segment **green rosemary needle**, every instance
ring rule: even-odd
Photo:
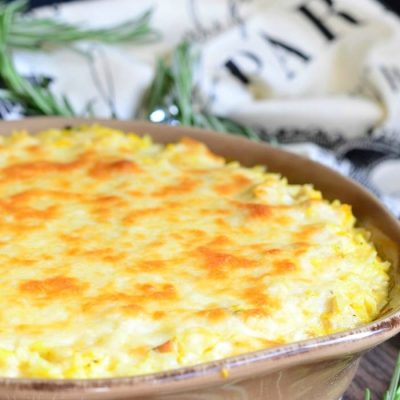
[[[188,42],[184,41],[177,46],[168,58],[159,60],[156,67],[155,77],[144,100],[142,109],[140,115],[148,119],[153,122],[160,122],[193,126],[241,135],[256,140],[260,139],[253,129],[243,126],[228,118],[216,116],[209,112],[206,106],[202,105],[194,76],[198,59],[192,47]]]
[[[46,46],[56,46],[67,45],[81,40],[98,41],[107,43],[124,42],[136,42],[155,39],[159,36],[150,26],[151,10],[147,11],[138,17],[124,22],[109,28],[97,29],[86,29],[81,26],[65,23],[49,18],[40,18],[25,13],[28,6],[28,0],[16,0],[9,3],[0,0],[0,82],[3,86],[0,91],[0,99],[5,99],[21,105],[27,115],[50,115],[71,116],[76,114],[67,97],[63,96],[56,98],[46,84],[42,85],[31,82],[19,74],[14,65],[12,54],[13,49],[27,49],[34,50]]]
[[[158,33],[150,27],[150,21],[152,14],[152,10],[148,10],[139,16],[107,28],[91,29],[85,28],[80,25],[66,23],[50,18],[45,18],[37,17],[25,13],[28,5],[28,0],[16,0],[8,4],[0,5],[0,16],[7,15],[6,25],[5,29],[10,32],[6,43],[9,48],[31,49],[32,50],[46,46],[58,46],[68,44],[82,40],[95,41],[106,43],[139,42],[144,42],[154,40],[159,37]]]

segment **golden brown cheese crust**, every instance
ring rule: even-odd
[[[71,377],[118,376],[158,371],[220,358],[351,328],[374,318],[386,301],[388,284],[387,263],[380,260],[365,231],[355,228],[350,207],[336,202],[328,203],[310,186],[289,185],[279,175],[266,173],[262,167],[246,168],[236,163],[228,163],[194,140],[186,138],[176,145],[158,146],[150,140],[99,126],[89,126],[66,131],[50,130],[33,137],[21,131],[2,141],[0,152],[0,376]]]

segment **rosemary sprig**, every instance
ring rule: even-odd
[[[8,39],[11,34],[11,29],[18,4],[12,3],[4,7],[3,11],[0,15],[0,75],[4,88],[0,93],[0,97],[13,101],[20,104],[30,113],[46,115],[55,115],[70,116],[75,113],[66,98],[64,98],[60,101],[55,98],[47,87],[42,87],[32,84],[18,73],[13,62],[7,43]]]
[[[139,16],[108,28],[88,29],[80,25],[71,24],[48,18],[42,18],[33,16],[29,14],[24,14],[28,6],[28,0],[16,0],[8,4],[0,4],[0,16],[7,15],[7,24],[6,29],[10,32],[6,43],[9,48],[36,49],[46,46],[57,46],[64,45],[83,40],[96,41],[106,43],[139,42],[146,42],[157,39],[159,37],[158,33],[151,28],[149,23],[152,15],[152,10],[148,10]]]
[[[194,52],[193,47],[185,41],[179,44],[168,59],[161,59],[158,61],[155,73],[155,77],[144,100],[141,115],[153,122],[160,122],[193,126],[241,135],[255,140],[259,139],[257,133],[252,129],[243,126],[230,119],[213,115],[201,101],[195,79],[195,75],[198,58]]]
[[[48,88],[35,85],[31,83],[17,72],[11,57],[3,46],[0,46],[0,75],[6,87],[0,94],[0,98],[6,98],[20,104],[26,109],[28,114],[45,115],[73,116],[75,113],[68,100],[64,97],[60,100],[56,99]]]
[[[19,74],[15,67],[12,56],[12,50],[18,48],[34,50],[47,45],[64,45],[83,40],[99,41],[107,43],[124,42],[136,42],[158,38],[157,33],[150,27],[151,9],[138,17],[109,28],[99,29],[86,29],[78,25],[69,24],[48,18],[39,18],[23,13],[27,10],[28,0],[16,0],[9,3],[0,0],[0,81],[3,86],[0,91],[0,98],[21,105],[27,115],[52,115],[71,116],[76,114],[67,97],[63,96],[59,99],[54,96],[47,84],[33,83]]]

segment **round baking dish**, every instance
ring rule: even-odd
[[[293,183],[311,183],[329,199],[338,199],[351,205],[360,225],[368,228],[372,233],[372,239],[381,256],[392,262],[390,300],[378,320],[355,329],[344,331],[336,334],[263,350],[213,362],[160,373],[132,377],[77,380],[0,378],[0,399],[76,400],[80,399],[125,400],[139,399],[146,400],[228,400],[300,400],[337,400],[344,392],[354,376],[360,358],[363,353],[400,332],[400,285],[398,272],[400,252],[400,224],[375,197],[356,183],[317,163],[264,144],[252,142],[246,139],[204,130],[150,124],[144,122],[63,118],[31,118],[18,121],[0,122],[0,134],[7,134],[16,129],[25,129],[34,132],[49,128],[54,128],[97,122],[117,129],[151,135],[156,142],[166,143],[175,141],[184,136],[192,137],[205,143],[215,152],[229,159],[236,160],[247,166],[263,164],[271,171],[282,173]]]

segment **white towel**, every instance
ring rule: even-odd
[[[376,190],[391,208],[400,216],[400,83],[400,19],[373,0],[131,0],[92,0],[65,4],[57,8],[49,7],[36,10],[37,14],[54,16],[67,21],[95,26],[111,25],[137,15],[150,7],[154,10],[152,25],[163,34],[160,42],[143,45],[106,45],[83,43],[78,45],[91,53],[90,58],[72,49],[58,49],[50,53],[16,52],[17,68],[26,75],[45,75],[53,78],[52,88],[57,94],[65,93],[79,112],[90,101],[96,116],[109,117],[114,113],[120,118],[133,118],[140,104],[144,92],[152,80],[156,58],[167,53],[183,38],[189,38],[198,44],[202,54],[200,89],[212,112],[262,130],[266,137],[273,137],[283,144],[291,143],[290,150],[305,153],[322,162],[328,162],[343,172],[354,176]],[[315,143],[330,148],[337,156],[330,156]],[[347,157],[351,162],[337,161]]]

